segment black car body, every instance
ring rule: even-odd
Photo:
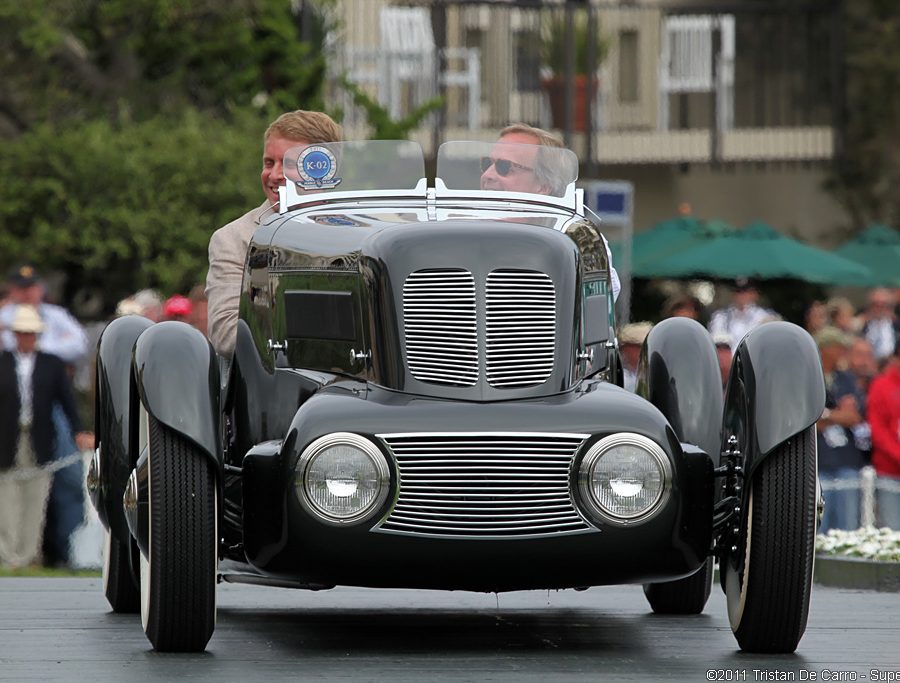
[[[447,143],[439,154],[435,187],[427,188],[421,152],[413,143],[371,142],[321,145],[288,151],[284,165],[293,169],[278,212],[255,233],[247,255],[234,358],[219,360],[204,337],[187,325],[124,317],[111,324],[99,342],[97,428],[100,444],[88,477],[93,499],[110,533],[104,576],[106,596],[117,612],[141,609],[145,631],[157,650],[203,649],[214,629],[216,579],[316,589],[342,585],[498,591],[642,582],[652,607],[659,612],[699,612],[709,596],[713,558],[718,556],[737,639],[746,650],[793,651],[806,625],[816,504],[813,425],[825,402],[816,349],[804,331],[782,322],[766,325],[742,340],[724,405],[714,345],[702,326],[682,318],[654,327],[643,348],[637,395],[623,390],[616,340],[610,263],[599,225],[584,208],[572,173],[556,196],[480,190],[478,158],[498,148],[476,143]],[[793,605],[768,595],[776,584],[799,592]],[[779,565],[775,577],[753,568],[750,562]]]

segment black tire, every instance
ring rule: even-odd
[[[643,377],[638,392],[663,413],[680,441],[692,444],[704,450],[718,464],[722,408],[721,376],[714,344],[706,329],[697,322],[683,318],[669,318],[656,325],[648,336],[641,358]],[[703,611],[710,595],[714,560],[709,557],[693,575],[677,580],[644,585],[644,592],[653,611],[662,614],[698,614]]]
[[[216,609],[215,596],[217,560],[217,496],[215,474],[209,458],[190,441],[149,416],[149,448],[148,452],[149,484],[149,557],[141,556],[141,609],[144,631],[156,651],[193,652],[204,650],[214,630]]]
[[[739,646],[745,651],[765,653],[794,653],[806,627],[812,585],[816,524],[816,444],[813,425],[779,446],[761,462],[753,476],[745,523],[738,550],[744,557],[743,571],[737,572],[729,559],[724,560],[722,569],[730,622]]]
[[[130,563],[131,559],[128,546],[114,538],[111,532],[107,529],[104,550],[104,561],[102,575],[104,594],[114,613],[126,613],[133,614],[140,612],[140,590]]]
[[[710,595],[713,576],[713,560],[710,556],[703,564],[699,570],[690,576],[678,580],[651,584],[644,584],[644,593],[653,611],[659,614],[690,615],[702,613]]]

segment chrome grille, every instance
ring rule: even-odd
[[[486,372],[489,385],[496,387],[520,387],[544,383],[552,373],[555,348],[556,312],[555,288],[551,279],[545,273],[517,270],[495,270],[488,275],[486,283]]]
[[[432,433],[379,435],[392,451],[398,465],[399,497],[390,515],[381,526],[382,530],[420,535],[497,537],[556,534],[590,529],[575,509],[570,492],[570,468],[574,455],[586,436],[582,434],[526,433],[499,433]]]
[[[475,283],[471,272],[459,269],[417,271],[408,276],[403,287],[403,310],[407,360],[410,373],[417,379],[428,382],[464,386],[474,385],[478,379],[478,353],[476,329]]]

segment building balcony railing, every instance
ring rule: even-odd
[[[493,139],[508,123],[521,122],[559,131],[585,164],[722,163],[746,161],[819,161],[834,159],[840,152],[842,96],[841,23],[836,3],[781,6],[751,2],[646,3],[428,0],[403,2],[383,0],[339,0],[342,22],[330,60],[330,102],[344,110],[347,136],[366,137],[366,118],[337,83],[346,76],[380,100],[393,118],[403,117],[428,98],[441,94],[444,106],[411,135],[431,154],[442,141],[456,139]]]

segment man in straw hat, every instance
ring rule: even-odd
[[[645,321],[627,324],[622,327],[618,335],[619,349],[623,369],[624,381],[624,388],[630,391],[635,392],[637,380],[637,368],[643,343],[652,328],[652,323]]]
[[[53,460],[56,435],[52,413],[54,403],[61,407],[73,428],[75,440],[81,450],[93,448],[93,435],[80,430],[80,420],[63,362],[59,357],[38,351],[38,337],[45,327],[35,306],[22,304],[16,307],[10,327],[17,343],[14,351],[0,351],[0,563],[15,567],[33,564],[39,561],[46,504],[51,482],[51,474],[39,468]]]

